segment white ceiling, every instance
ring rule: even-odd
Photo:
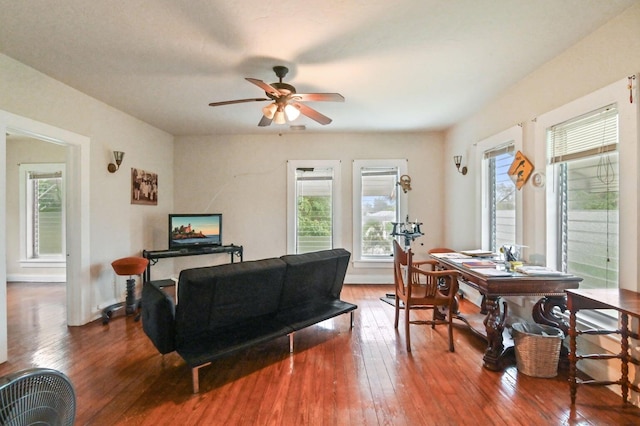
[[[338,92],[346,98],[345,103],[307,103],[335,121],[325,127],[303,116],[292,124],[305,124],[308,131],[415,131],[444,129],[471,114],[519,80],[639,0],[277,0],[109,0],[0,0],[0,52],[5,54],[79,90],[174,135],[283,132],[288,126],[257,127],[264,101],[211,108],[207,103],[242,98],[262,98],[265,92],[243,79],[247,76],[275,83],[274,65],[285,65],[291,69],[284,81],[294,85],[299,93]]]

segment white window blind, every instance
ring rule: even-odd
[[[30,230],[29,253],[31,258],[39,258],[45,256],[63,256],[63,213],[62,172],[45,172],[29,171],[27,177],[28,187],[27,192],[30,196],[29,204],[30,208]]]
[[[550,163],[555,164],[558,211],[557,268],[584,278],[581,288],[614,288],[618,286],[619,259],[619,211],[618,135],[618,116],[616,106],[610,105],[548,128],[547,140]]]
[[[501,146],[488,150],[484,152],[484,158],[487,159],[494,158],[500,156],[504,154],[511,154],[511,157],[513,157],[513,153],[515,152],[515,148],[513,144],[508,144],[510,145]],[[507,169],[508,171],[508,166]]]
[[[392,240],[390,236],[393,222],[398,222],[397,182],[399,181],[399,172],[397,167],[362,167],[361,172],[361,233],[362,237],[361,244],[362,255],[364,256],[388,258],[392,253]]]
[[[333,224],[332,200],[333,172],[333,168],[296,168],[296,202],[297,206],[296,225],[296,254],[304,253],[333,248],[332,234]]]
[[[552,164],[615,150],[618,142],[618,113],[615,105],[610,105],[551,127],[548,131],[548,158]]]

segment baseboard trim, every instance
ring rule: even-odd
[[[62,282],[66,282],[66,274],[61,275],[59,274],[37,275],[29,274],[7,274],[6,278],[7,282],[54,282],[58,283]]]

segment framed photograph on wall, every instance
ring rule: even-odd
[[[155,173],[135,168],[131,168],[131,204],[152,205],[157,205],[158,195],[158,175]]]

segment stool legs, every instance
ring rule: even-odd
[[[137,321],[141,318],[138,312],[140,308],[140,301],[136,299],[135,294],[136,280],[133,276],[126,280],[126,295],[125,302],[119,302],[108,306],[102,310],[102,321],[103,325],[107,325],[113,315],[113,312],[124,307],[126,316],[137,314],[134,319]]]
[[[134,314],[137,310],[137,306],[138,304],[135,298],[135,288],[136,280],[133,278],[128,278],[126,284],[126,299],[125,303],[126,303],[125,311],[127,315]]]

